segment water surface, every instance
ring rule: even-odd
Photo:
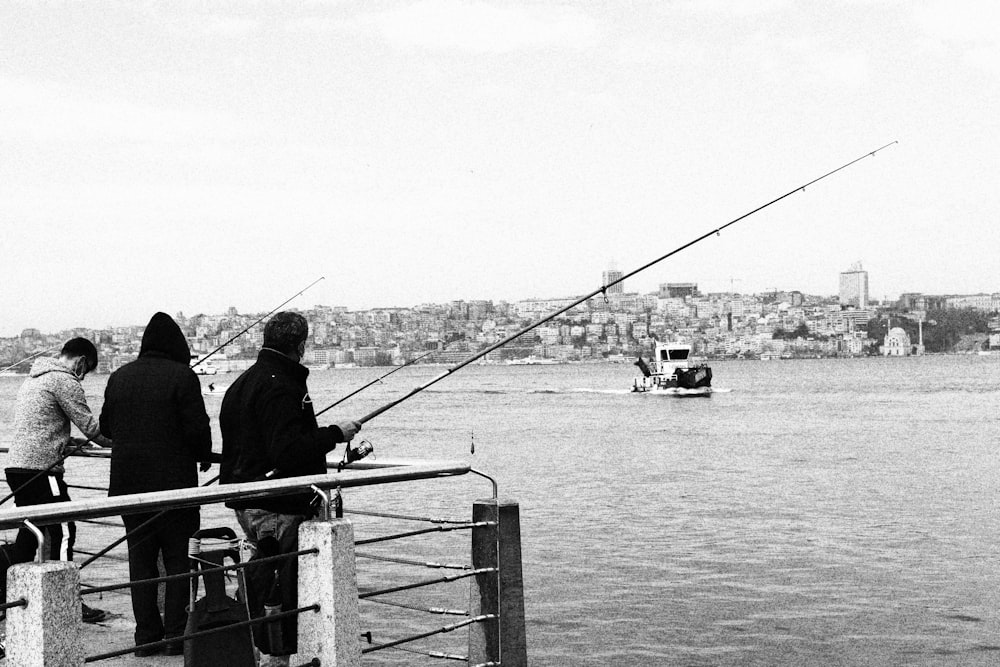
[[[383,456],[468,460],[500,482],[500,495],[520,502],[529,650],[532,665],[1000,665],[1000,595],[997,443],[1000,357],[933,356],[921,358],[713,363],[715,386],[732,390],[703,399],[628,394],[634,368],[627,365],[473,366],[454,375],[368,423],[362,433]],[[348,508],[469,517],[472,499],[490,494],[486,481],[472,476],[345,493]],[[361,416],[441,372],[442,368],[408,367],[327,414],[332,419]],[[425,616],[411,610],[362,603],[363,624],[385,640],[451,623],[454,618]],[[452,561],[468,560],[468,534],[450,534],[397,542],[367,551]],[[385,372],[385,368],[317,371],[310,378],[313,400],[321,408]],[[443,574],[359,559],[360,584],[367,589]],[[463,581],[393,597],[407,603],[465,607],[469,584]],[[9,442],[12,402],[20,379],[0,377],[0,442]],[[355,517],[359,538],[414,527],[408,522]],[[413,644],[416,649],[463,653],[464,634],[457,632]],[[370,655],[365,664],[442,664],[414,654],[390,651]],[[105,377],[84,381],[93,406],[99,410]],[[107,472],[81,461],[69,473],[98,479]],[[208,412],[216,418],[221,399],[207,397]],[[207,520],[223,523],[229,515],[220,509]],[[105,536],[88,526],[92,539]]]

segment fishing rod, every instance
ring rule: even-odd
[[[58,344],[51,347],[34,353],[4,368],[0,369],[0,373],[7,371],[16,367],[19,365],[36,357],[51,351],[61,346]]]
[[[314,281],[291,297],[258,319],[238,333],[233,336],[190,366],[192,369],[204,362],[210,357],[241,336],[255,326],[288,303],[305,292],[317,283],[326,278],[323,276]]]
[[[403,402],[453,373],[504,346],[528,332],[581,304],[599,294],[606,296],[607,289],[714,235],[719,235],[721,231],[790,196],[856,163],[881,151],[898,142],[893,141],[863,155],[803,184],[796,187],[782,195],[696,238],[628,273],[604,285],[564,307],[559,309],[502,340],[473,355],[423,384],[418,386],[403,396],[371,412],[356,421],[363,424]]]
[[[401,369],[413,364],[427,356],[433,353],[429,351],[424,354],[419,356],[408,362],[399,366],[359,388],[345,396],[318,412],[315,416],[318,417],[329,410],[357,394],[371,386],[382,381],[385,378]]]

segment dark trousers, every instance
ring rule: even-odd
[[[160,577],[158,564],[161,554],[166,575],[189,572],[188,539],[199,529],[200,517],[198,507],[168,511],[140,529],[142,524],[157,515],[152,513],[126,515],[122,517],[128,537],[130,581],[136,581]],[[162,618],[158,605],[158,584],[145,584],[133,587],[131,594],[132,607],[136,624],[135,637],[136,645],[179,636],[184,633],[187,615],[185,610],[189,597],[189,580],[165,581],[164,608]]]
[[[62,473],[51,472],[40,474],[38,470],[18,468],[6,468],[5,473],[8,484],[14,493],[15,505],[20,507],[66,501],[70,500],[67,487]],[[48,559],[69,561],[73,560],[73,546],[75,541],[76,529],[74,522],[60,523],[39,527],[48,536],[50,543]],[[20,563],[33,561],[39,547],[35,534],[22,525],[17,534],[12,562]]]

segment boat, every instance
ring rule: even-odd
[[[516,359],[511,359],[504,362],[508,365],[548,365],[559,364],[558,360],[550,358],[540,357],[533,355],[529,355],[528,357]]]
[[[662,343],[658,342],[655,347],[655,358],[647,364],[640,354],[635,364],[643,372],[642,376],[634,378],[632,392],[639,393],[658,393],[681,396],[699,396],[710,395],[713,391],[711,386],[712,370],[705,362],[692,363],[691,352],[691,345],[680,343]]]

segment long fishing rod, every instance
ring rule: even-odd
[[[399,366],[348,394],[317,413],[316,418],[329,410],[357,394],[371,386],[381,381],[390,375],[416,362],[433,353],[430,351],[424,354],[419,356],[404,364]]]
[[[58,344],[51,347],[34,353],[4,368],[0,369],[0,373],[7,371],[16,367],[19,365],[36,357],[51,351],[61,346]]]
[[[326,277],[322,276],[314,281],[291,297],[249,325],[200,359],[195,363],[191,365],[192,369],[196,367],[202,363],[265,319],[291,301],[302,294],[314,285]]]
[[[475,354],[425,383],[416,387],[405,395],[371,412],[357,420],[362,424],[403,402],[453,373],[498,349],[528,332],[581,304],[599,294],[605,294],[608,288],[621,282],[692,246],[713,235],[717,235],[726,228],[830,176],[898,142],[893,141],[861,156],[801,185],[774,199],[686,243],[658,258],[604,285],[564,307],[559,309],[502,340]]]
[[[125,534],[91,556],[80,565],[81,570],[105,555],[128,538],[138,532],[166,514],[170,510],[161,510],[135,528],[134,530]],[[433,353],[429,351],[392,370],[348,394],[316,414],[317,417],[327,411],[392,374]],[[209,486],[220,479],[218,475],[201,484],[202,487]],[[138,542],[144,541],[149,538],[148,534]]]

